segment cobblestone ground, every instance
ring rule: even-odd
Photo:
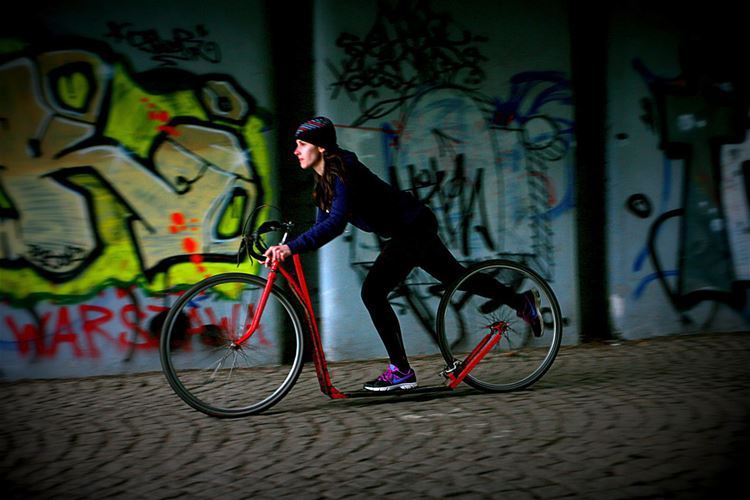
[[[723,498],[738,488],[746,470],[744,457],[750,443],[750,333],[674,336],[646,341],[565,347],[547,375],[530,390],[508,394],[483,394],[467,388],[448,393],[331,401],[319,393],[312,363],[306,366],[300,381],[283,402],[263,415],[229,421],[210,418],[189,408],[173,393],[160,373],[71,380],[0,383],[2,410],[0,433],[0,489],[4,498],[312,498],[608,498]],[[334,364],[333,378],[342,389],[378,374],[382,362]],[[434,358],[414,360],[422,383],[428,383],[440,367]]]

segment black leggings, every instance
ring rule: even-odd
[[[446,286],[454,282],[465,269],[455,258],[441,240],[437,232],[438,227],[435,215],[429,210],[425,209],[413,224],[387,241],[364,281],[361,292],[362,299],[383,342],[392,364],[403,370],[408,370],[409,364],[405,351],[399,322],[395,313],[388,300],[388,294],[402,282],[415,267],[420,267]],[[512,289],[491,278],[474,280],[465,287],[482,296],[507,304],[515,305],[517,300],[516,295]]]

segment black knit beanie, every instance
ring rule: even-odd
[[[309,143],[329,150],[337,148],[337,139],[334,124],[327,117],[315,117],[301,124],[297,129],[295,135],[295,139],[301,140]]]

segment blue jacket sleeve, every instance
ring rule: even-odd
[[[350,194],[347,188],[341,179],[337,177],[335,183],[335,192],[330,211],[327,213],[319,209],[316,222],[312,227],[288,243],[290,250],[295,254],[318,249],[342,233],[348,223],[351,211],[351,205]]]

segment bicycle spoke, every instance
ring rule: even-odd
[[[216,374],[223,363],[227,358],[230,354],[227,354],[218,361],[215,368],[212,373],[211,380],[215,379]]]

